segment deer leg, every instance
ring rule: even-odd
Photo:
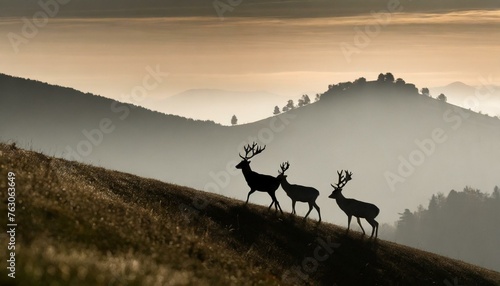
[[[276,197],[274,193],[269,193],[270,197],[271,195],[272,201],[272,202],[268,209],[269,211],[270,209],[274,203],[275,209],[276,212],[277,210],[277,201]]]
[[[283,213],[283,212],[279,203],[277,199],[275,197],[276,202],[275,203],[275,207],[277,205],[282,215]]]
[[[372,227],[372,233],[370,238],[372,238],[374,233],[375,233],[375,238],[379,237],[378,236],[378,222],[373,219],[366,219],[370,224]]]
[[[346,231],[347,233],[349,230],[352,216],[350,215],[348,215],[348,227]]]
[[[321,218],[320,209],[318,205],[314,202],[313,201],[313,205],[316,210],[317,210],[319,217],[319,222],[321,222]]]
[[[273,205],[274,203],[275,205],[274,199],[268,208],[269,211],[270,209]]]
[[[250,195],[256,191],[255,189],[251,189],[247,196],[247,199],[245,205],[247,204],[249,199]]]
[[[363,235],[365,235],[365,232],[361,224],[360,219],[359,217],[355,217],[357,218],[357,221],[363,232]]]
[[[279,210],[278,209],[278,207],[281,213],[282,215],[283,213],[283,212],[279,203],[275,195],[275,193],[271,193],[273,194],[271,195],[273,199],[273,200],[275,203],[275,211]]]
[[[268,209],[268,212],[274,204],[275,208],[276,210],[276,201],[275,196],[273,196],[270,192],[270,195],[272,199],[272,201]]]
[[[305,220],[312,210],[313,206],[312,208],[312,203],[309,203],[309,210],[305,216],[304,219]]]
[[[292,200],[292,214],[296,214],[295,207],[296,201],[294,200]]]

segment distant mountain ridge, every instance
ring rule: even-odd
[[[211,120],[224,125],[230,125],[230,120],[233,115],[237,116],[239,123],[247,123],[254,122],[271,115],[275,106],[278,105],[280,108],[286,104],[287,99],[286,97],[263,91],[245,92],[232,91],[213,89],[190,89],[166,98],[157,100],[153,100],[148,103],[153,108],[162,110],[166,113],[179,115],[184,117]]]
[[[466,109],[470,108],[475,111],[481,111],[482,113],[486,113],[492,116],[500,116],[500,86],[485,84],[481,86],[471,86],[461,82],[454,82],[445,86],[430,88],[431,96],[436,97],[441,93],[445,95],[450,103],[466,108]]]

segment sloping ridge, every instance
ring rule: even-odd
[[[441,285],[458,281],[459,285],[499,285],[500,277],[499,273],[433,254],[380,240],[374,241],[353,232],[346,236],[343,229],[328,223],[304,222],[288,213],[280,215],[256,205],[243,206],[241,201],[119,172],[54,158],[37,153],[20,149],[13,145],[0,144],[0,188],[7,189],[7,171],[15,173],[16,191],[16,220],[18,224],[16,240],[17,262],[16,285],[41,285],[57,283],[65,285],[122,285],[126,284],[159,285],[185,284],[212,285],[288,284],[343,285]],[[4,266],[1,271],[0,285],[11,285],[13,280],[8,277]],[[0,236],[1,245],[7,245],[7,235]],[[0,204],[0,212],[7,213],[6,204]],[[2,201],[7,201],[6,193],[2,191]]]

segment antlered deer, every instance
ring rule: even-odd
[[[319,206],[315,202],[319,195],[319,191],[314,188],[300,185],[290,184],[287,180],[287,175],[284,174],[285,172],[290,166],[289,162],[285,162],[280,165],[281,170],[279,172],[281,179],[281,185],[286,194],[291,198],[292,202],[292,206],[293,214],[296,214],[295,205],[297,201],[301,202],[305,202],[309,204],[309,210],[305,216],[304,221],[310,213],[313,207],[317,210],[319,217],[319,222],[321,222],[321,217],[320,210]]]
[[[372,227],[372,233],[370,238],[372,238],[375,231],[375,239],[378,235],[378,222],[374,219],[379,213],[379,208],[372,204],[344,197],[342,193],[342,190],[346,183],[352,179],[352,172],[345,170],[345,176],[343,175],[343,171],[337,172],[339,179],[335,187],[332,183],[331,186],[335,189],[329,197],[330,198],[335,199],[339,207],[345,212],[348,217],[348,226],[347,231],[349,231],[350,224],[352,216],[356,216],[357,221],[363,232],[364,235],[365,233],[360,221],[360,218],[365,218]]]
[[[239,155],[243,160],[236,166],[237,169],[241,169],[247,183],[251,190],[250,191],[247,196],[246,205],[249,199],[250,195],[256,191],[266,192],[272,197],[272,202],[268,209],[270,209],[274,203],[276,212],[279,209],[281,213],[283,213],[280,205],[275,195],[276,190],[279,188],[281,180],[279,177],[275,177],[267,175],[260,174],[255,172],[251,170],[250,165],[250,159],[259,154],[266,149],[266,145],[262,148],[254,142],[252,145],[248,144],[248,145],[244,147],[245,152],[245,156]]]

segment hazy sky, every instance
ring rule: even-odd
[[[145,1],[139,6],[136,1],[123,1],[121,6],[114,5],[115,1],[89,1],[85,3],[76,0],[58,8],[58,13],[34,33],[28,34],[22,32],[27,23],[19,17],[28,16],[30,20],[35,12],[44,10],[37,6],[12,2],[2,10],[0,24],[0,72],[8,74],[36,79],[126,101],[127,96],[135,86],[141,85],[148,66],[157,68],[170,75],[160,86],[149,92],[147,101],[141,103],[161,109],[160,99],[193,88],[207,88],[240,91],[265,91],[297,99],[303,93],[312,94],[325,91],[329,84],[356,79],[361,76],[373,79],[381,72],[390,72],[420,87],[442,86],[458,80],[471,85],[480,85],[480,78],[490,77],[493,84],[500,85],[500,9],[490,9],[496,5],[494,1],[439,1],[439,6],[431,5],[429,1],[398,2],[368,1],[365,6],[359,1],[285,1],[278,2],[245,0],[224,13],[224,21],[218,16],[212,2],[186,1],[180,6],[179,1]],[[389,13],[388,3],[393,3],[400,13]],[[274,17],[260,17],[261,13],[279,15]]]

